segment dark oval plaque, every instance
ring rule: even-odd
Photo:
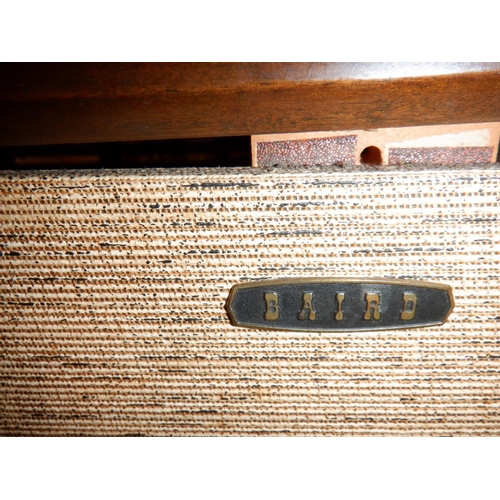
[[[382,279],[355,279],[291,278],[256,282],[234,285],[226,302],[226,309],[233,325],[250,328],[301,331],[367,331],[412,328],[441,325],[446,321],[454,306],[454,302],[451,287],[447,285],[418,281]]]

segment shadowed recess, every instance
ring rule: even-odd
[[[251,164],[250,136],[165,140],[159,141],[139,141],[81,144],[8,147],[0,148],[0,159],[2,168],[20,170],[30,169],[99,168],[188,167],[218,167],[246,166]]]
[[[370,146],[366,148],[361,152],[360,159],[361,163],[371,165],[382,165],[382,157],[381,152],[379,148],[375,146]]]

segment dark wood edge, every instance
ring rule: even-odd
[[[408,65],[310,64],[258,64],[95,64],[1,65],[2,77],[0,84],[0,146],[8,146],[190,138],[351,129],[380,128],[455,123],[500,122],[500,64],[467,63],[429,66]]]

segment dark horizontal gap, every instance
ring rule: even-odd
[[[10,147],[0,148],[0,166],[4,169],[27,170],[76,168],[80,169],[95,168],[140,168],[217,167],[249,166],[251,162],[251,143],[250,136],[166,140],[81,144]]]

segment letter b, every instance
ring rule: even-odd
[[[265,293],[264,298],[265,296],[266,307],[265,316],[265,320],[269,321],[273,321],[279,319],[279,308],[278,304],[279,302],[278,295],[273,292],[269,293]]]

